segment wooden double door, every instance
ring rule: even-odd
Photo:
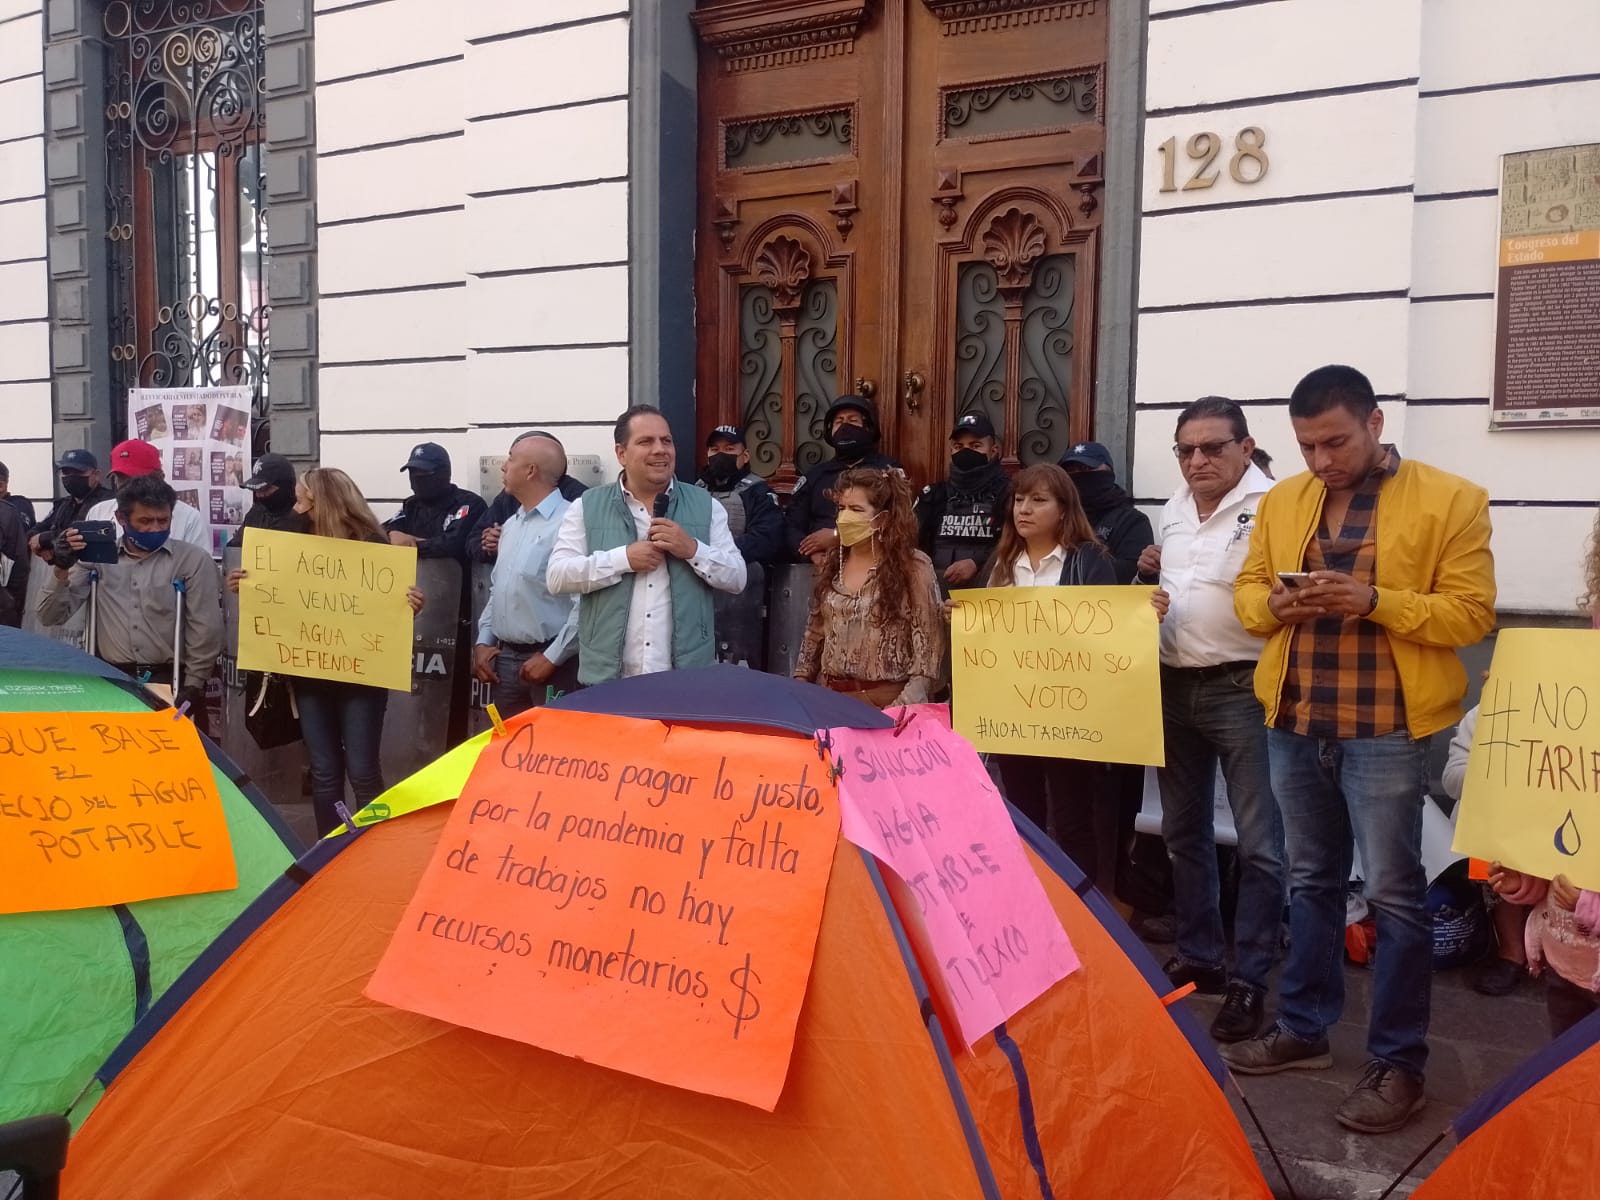
[[[730,423],[746,427],[755,469],[782,489],[829,455],[820,419],[836,394],[868,394],[879,408],[886,451],[901,458],[918,483],[944,477],[951,426],[963,413],[984,413],[995,425],[1010,463],[1054,461],[1068,444],[1091,436],[1097,254],[1105,144],[1103,104],[1108,0],[700,0],[693,17],[700,43],[699,217],[697,247],[698,414],[703,428]]]

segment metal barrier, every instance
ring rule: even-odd
[[[815,576],[811,563],[779,564],[770,567],[771,585],[767,607],[768,617],[766,670],[791,677],[797,664],[807,623]]]

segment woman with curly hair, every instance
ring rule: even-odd
[[[324,836],[342,823],[336,806],[344,797],[347,776],[358,810],[385,790],[380,763],[381,732],[388,696],[387,689],[338,680],[296,678],[292,683],[311,774],[314,815],[319,836]],[[330,467],[309,470],[296,482],[294,511],[307,518],[310,534],[321,537],[388,545],[387,535],[355,483],[345,472]],[[404,597],[415,615],[424,607],[424,594],[413,585]],[[239,568],[229,572],[228,587],[236,593],[247,572]]]
[[[840,473],[832,493],[838,508],[838,546],[826,555],[820,566],[795,675],[882,708],[930,701],[941,672],[944,631],[932,561],[917,549],[918,533],[912,511],[912,490],[902,473],[892,469],[852,468]]]

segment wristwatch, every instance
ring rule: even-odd
[[[1371,586],[1371,597],[1370,602],[1363,615],[1370,616],[1375,610],[1379,602],[1379,594],[1378,590],[1375,586]]]

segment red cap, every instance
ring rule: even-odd
[[[151,474],[162,469],[160,451],[150,443],[142,440],[127,440],[117,445],[111,452],[109,470],[125,477],[133,477]]]

